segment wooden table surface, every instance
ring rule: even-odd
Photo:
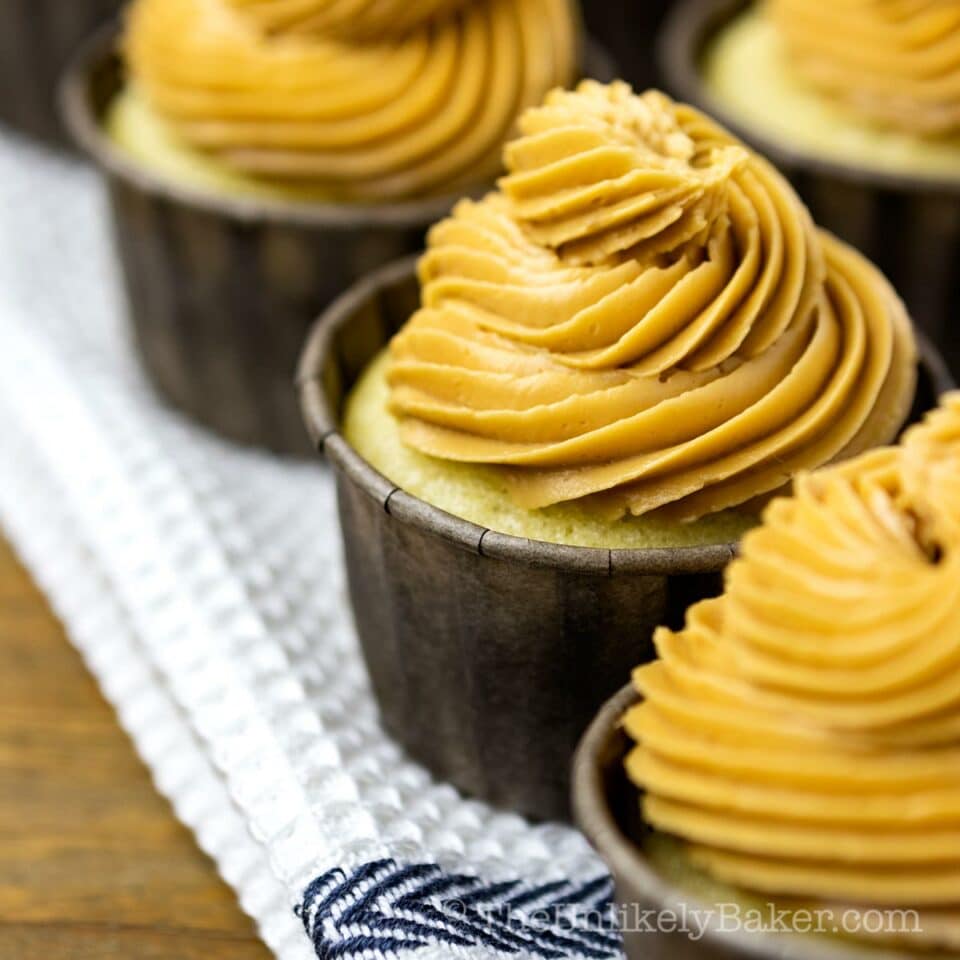
[[[55,618],[6,543],[0,540],[0,958],[97,960],[101,958],[151,960],[264,960],[270,956],[211,862],[196,848],[188,831],[174,817],[166,801],[155,792],[147,772]]]

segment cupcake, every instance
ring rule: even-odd
[[[634,743],[625,760],[627,778],[642,792],[641,817],[649,832],[634,831],[639,846],[631,854],[626,841],[601,830],[598,836],[619,866],[622,893],[661,901],[679,896],[693,908],[719,902],[738,906],[742,916],[771,900],[790,931],[792,916],[819,917],[812,931],[917,947],[960,948],[960,774],[955,763],[960,735],[960,397],[953,392],[923,424],[908,431],[899,447],[881,449],[797,480],[792,497],[775,500],[766,510],[762,526],[744,536],[740,558],[728,567],[724,595],[691,607],[683,630],[660,629],[655,638],[659,659],[636,669],[632,678],[636,701],[622,716],[622,728]],[[580,782],[587,830],[596,831],[600,822],[586,773]],[[786,945],[766,942],[772,956]],[[742,934],[731,946],[745,950]]]
[[[118,64],[112,36],[94,43],[66,83],[67,112],[76,136],[106,170],[132,318],[143,359],[159,390],[177,406],[232,439],[286,451],[300,450],[303,440],[290,381],[310,317],[352,281],[381,263],[421,247],[425,227],[449,208],[452,196],[478,189],[498,173],[500,148],[520,112],[557,84],[571,81],[578,69],[580,41],[575,0],[429,0],[419,3],[256,0],[134,0],[126,14]]]
[[[915,319],[943,345],[954,368],[960,360],[960,339],[952,323],[960,303],[954,268],[960,248],[960,4],[952,0],[926,0],[905,4],[890,0],[841,0],[827,5],[819,0],[683,0],[664,34],[662,57],[672,85],[682,95],[717,114],[774,159],[794,181],[818,221],[858,247],[880,265],[904,297]]]
[[[77,46],[93,30],[114,16],[121,7],[121,0],[38,0],[30,3],[9,1],[0,5],[0,124],[57,146],[67,145],[56,107],[56,88],[63,68]]]
[[[464,200],[432,230],[418,267],[419,295],[404,265],[352,291],[320,320],[300,367],[304,407],[311,433],[338,469],[341,515],[356,618],[387,726],[419,760],[471,792],[543,817],[565,812],[565,768],[577,737],[616,676],[644,650],[658,616],[676,623],[690,600],[718,590],[717,576],[764,500],[798,473],[894,439],[911,409],[918,374],[914,338],[904,308],[880,273],[857,253],[815,227],[801,201],[773,167],[699,112],[657,93],[586,81],[575,92],[555,91],[520,120],[521,135],[505,149],[506,177],[482,201]]]

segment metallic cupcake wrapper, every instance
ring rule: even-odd
[[[810,209],[816,223],[852,244],[881,268],[903,298],[916,324],[938,344],[955,374],[960,374],[960,235],[960,178],[952,181],[864,170],[808,155],[779,140],[769,139],[731,118],[705,87],[700,69],[703,51],[717,33],[755,0],[677,0],[662,32],[658,54],[670,92],[711,114],[770,159],[790,179]]]
[[[340,517],[355,621],[386,729],[420,762],[467,793],[538,819],[569,817],[568,768],[576,742],[599,704],[621,684],[634,665],[652,656],[652,632],[659,624],[680,625],[689,603],[720,592],[723,569],[735,552],[735,544],[676,549],[612,550],[559,546],[497,533],[452,516],[404,492],[364,461],[338,432],[342,402],[362,370],[414,311],[419,295],[411,261],[386,267],[344,295],[322,316],[311,336],[300,365],[299,384],[304,417],[314,441],[336,470]],[[927,374],[919,405],[928,408],[939,372]]]

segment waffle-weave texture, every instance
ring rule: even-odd
[[[608,874],[579,833],[559,825],[536,825],[465,799],[412,763],[382,734],[346,606],[332,479],[323,465],[286,462],[224,445],[161,407],[141,376],[127,334],[108,235],[105,199],[92,171],[3,135],[0,154],[0,522],[66,626],[162,791],[218,867],[273,952],[283,960],[323,957],[484,958],[619,957],[620,945],[610,926]]]

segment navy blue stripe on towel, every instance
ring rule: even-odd
[[[476,876],[448,873],[434,863],[404,865],[388,858],[347,870],[337,867],[316,878],[304,891],[302,902],[295,910],[315,947],[318,960],[355,960],[372,957],[391,957],[429,947],[444,946],[453,958],[463,949],[484,947],[494,956],[510,957],[521,953],[544,960],[611,960],[621,957],[622,946],[612,905],[612,882],[606,875],[581,884],[558,880],[537,885],[516,880],[488,883]]]

